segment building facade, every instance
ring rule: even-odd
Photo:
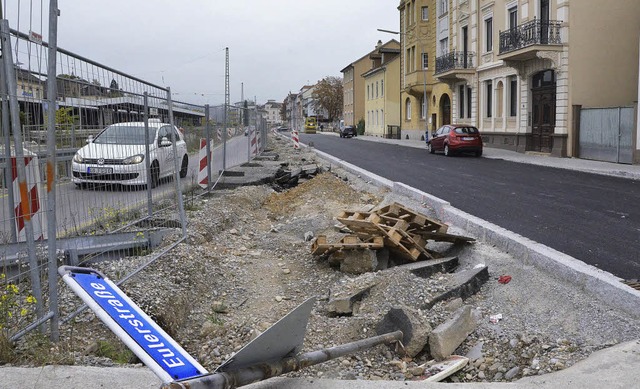
[[[586,108],[619,107],[633,107],[638,98],[638,52],[640,29],[640,2],[632,0],[608,2],[573,0],[496,0],[452,1],[441,0],[447,9],[448,19],[449,52],[440,54],[436,60],[436,77],[449,85],[453,93],[452,120],[472,123],[480,129],[488,146],[514,150],[546,153],[556,156],[585,157],[587,149],[600,146],[587,146],[583,141],[588,137],[594,137],[593,128],[588,131],[580,122]],[[635,134],[631,148],[635,151],[637,143]]]
[[[400,92],[399,88],[400,64],[399,49],[380,47],[370,55],[373,68],[362,75],[364,79],[365,111],[365,135],[376,136],[390,138],[396,133],[400,126]]]
[[[401,96],[401,131],[403,139],[424,139],[426,131],[432,132],[440,126],[451,122],[451,101],[452,93],[448,84],[434,77],[435,59],[439,52],[448,51],[448,13],[438,7],[449,2],[438,0],[401,0],[398,9],[400,13],[401,58],[401,78],[400,82]],[[444,24],[447,28],[441,28]]]
[[[266,120],[269,127],[279,126],[282,122],[281,115],[281,110],[282,104],[278,103],[274,100],[269,100],[265,103],[263,108],[265,112],[264,116]]]
[[[370,57],[374,53],[381,48],[400,49],[400,43],[395,40],[391,40],[381,45],[377,45],[375,49],[357,60],[351,63],[341,70],[343,74],[343,118],[346,125],[356,126],[361,119],[366,123],[365,100],[364,89],[365,81],[362,75],[368,71],[374,66]]]

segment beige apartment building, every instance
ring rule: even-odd
[[[638,68],[640,25],[640,1],[634,0],[598,1],[594,0],[438,0],[436,6],[438,25],[443,27],[436,43],[444,48],[436,60],[436,78],[449,84],[453,94],[452,115],[454,121],[472,123],[481,130],[486,146],[545,153],[556,156],[568,156],[628,163],[638,160],[635,105],[638,99]]]
[[[370,56],[381,48],[400,49],[400,43],[395,40],[391,40],[381,45],[377,45],[375,49],[357,60],[351,63],[341,70],[343,74],[343,119],[346,125],[356,126],[361,119],[366,121],[365,106],[365,81],[362,75],[366,72],[372,69],[374,65]]]
[[[428,128],[431,133],[440,126],[451,122],[451,105],[452,92],[448,84],[434,77],[435,61],[439,48],[436,44],[438,31],[436,8],[436,0],[401,0],[398,9],[400,13],[401,59],[401,127],[403,139],[423,139]]]
[[[373,65],[372,69],[361,75],[364,79],[365,103],[365,134],[369,135],[390,138],[400,130],[400,92],[399,88],[400,72],[400,49],[380,47],[370,55]],[[379,47],[383,43],[379,42]]]

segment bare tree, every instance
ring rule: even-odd
[[[317,83],[313,92],[313,97],[316,102],[318,107],[326,110],[329,116],[329,121],[333,121],[340,118],[342,116],[343,106],[343,92],[342,79],[337,77],[328,76]]]

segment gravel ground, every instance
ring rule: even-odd
[[[399,269],[356,276],[342,273],[329,265],[325,259],[312,256],[304,234],[310,232],[336,237],[335,218],[340,211],[366,209],[396,201],[430,216],[433,212],[421,204],[391,194],[388,190],[375,187],[348,173],[334,168],[285,192],[269,186],[248,187],[221,191],[188,206],[188,239],[123,285],[124,291],[208,369],[212,370],[256,336],[309,297],[316,296],[318,300],[311,314],[303,352],[346,343],[374,335],[377,323],[391,307],[402,306],[417,308],[442,288],[449,275],[437,275],[426,281]],[[640,331],[640,317],[631,317],[605,305],[577,287],[561,283],[551,274],[543,273],[511,256],[481,242],[468,245],[435,244],[427,246],[448,256],[458,255],[461,271],[482,263],[488,266],[491,277],[479,293],[463,302],[474,308],[480,318],[478,327],[457,350],[456,354],[465,355],[471,351],[472,363],[448,380],[458,382],[481,381],[512,381],[524,376],[543,374],[567,368],[600,348],[637,338]],[[424,370],[418,366],[432,359],[426,351],[412,359],[400,357],[384,345],[309,368],[290,376],[377,380],[417,380]],[[110,359],[96,356],[97,340],[116,344],[120,343],[91,312],[84,312],[62,328],[62,341],[56,346],[61,361],[100,366],[114,365]],[[352,317],[337,317],[329,314],[328,303],[331,291],[336,285],[360,285],[367,282],[377,283]],[[296,151],[283,140],[270,138],[268,146],[292,167],[315,163],[329,167],[308,150]],[[126,257],[93,265],[116,281],[150,257]],[[451,302],[444,302],[428,310],[417,311],[434,328],[450,317]],[[60,307],[68,307],[63,318],[79,300],[64,287]],[[511,275],[512,281],[506,285],[496,282],[500,275]],[[490,323],[489,316],[502,313],[502,321]],[[452,225],[448,232],[466,235]],[[26,343],[20,343],[17,350],[26,350]],[[177,238],[169,237],[166,244]]]

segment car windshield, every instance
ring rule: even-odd
[[[478,129],[474,127],[458,127],[456,128],[455,129],[455,133],[458,134],[478,134]]]
[[[100,144],[113,144],[136,145],[145,145],[145,126],[117,125],[110,125],[93,140],[93,143]],[[155,136],[153,130],[151,127],[149,137],[149,142],[153,143]]]

